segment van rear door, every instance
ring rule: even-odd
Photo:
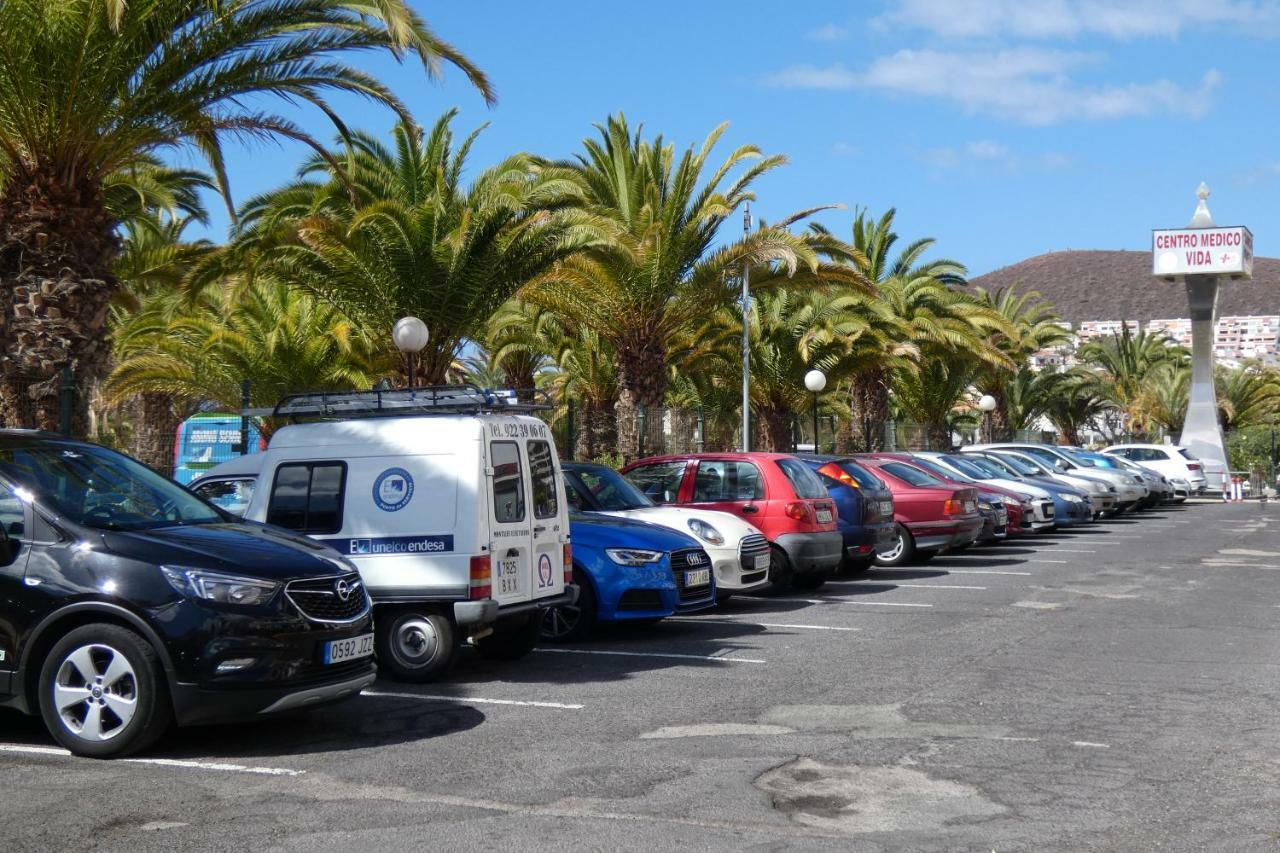
[[[494,428],[506,427],[505,423],[489,423],[490,433],[488,448],[492,503],[491,516],[492,557],[491,576],[492,596],[500,605],[524,602],[531,600],[532,521],[528,498],[529,481],[523,443],[518,436],[495,438],[495,434],[506,434]]]
[[[529,464],[533,516],[532,539],[534,566],[532,577],[532,598],[537,599],[559,594],[564,590],[564,545],[568,531],[566,526],[567,510],[563,505],[562,472],[558,470],[555,451],[549,437],[537,438],[531,437],[524,443]]]

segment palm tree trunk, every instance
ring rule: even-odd
[[[23,173],[19,170],[0,193],[0,422],[7,426],[57,430],[60,422],[61,370],[70,367],[81,389],[104,374],[109,360],[108,303],[118,284],[109,271],[119,249],[113,220],[105,208],[98,185],[92,182],[69,186],[56,175],[47,172]],[[72,414],[72,434],[82,436],[87,433],[89,394],[77,394]]]
[[[790,412],[786,407],[775,403],[757,410],[758,442],[762,451],[769,452],[790,452],[792,435]]]
[[[575,454],[577,459],[589,461],[600,457],[612,449],[616,442],[615,430],[616,426],[614,419],[601,401],[589,398],[581,401],[578,431],[575,443]]]
[[[184,418],[171,395],[159,392],[142,392],[134,400],[135,418],[135,431],[132,452],[139,461],[166,477],[172,477],[174,472],[174,453],[177,430]]]
[[[851,416],[849,429],[840,433],[838,440],[846,443],[841,446],[840,452],[844,453],[861,451],[874,452],[883,450],[885,446],[884,436],[889,414],[889,381],[887,373],[879,368],[866,373],[855,376],[852,383],[850,400]]]
[[[1008,398],[1005,389],[1001,387],[996,387],[989,392],[996,401],[996,407],[990,414],[990,424],[991,440],[1000,442],[1013,440],[1014,432],[1010,425],[1008,413]]]
[[[639,458],[642,446],[639,415],[641,406],[655,411],[663,405],[666,387],[665,348],[654,332],[640,335],[638,340],[621,342],[617,348],[617,371],[619,394],[615,408],[617,423],[617,451],[627,463]]]
[[[928,438],[930,449],[934,451],[950,451],[952,447],[952,438],[950,425],[945,419],[941,421],[930,421],[926,426],[926,434]]]

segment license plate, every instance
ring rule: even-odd
[[[685,586],[690,587],[705,586],[710,584],[711,578],[710,569],[700,569],[700,570],[685,571]]]
[[[881,516],[891,516],[894,510],[893,503],[890,501],[879,501],[879,512]]]
[[[1003,525],[1007,523],[1007,518],[1008,518],[1006,510],[999,510],[997,513],[996,518],[998,525]]]
[[[976,509],[976,504],[971,501],[966,501],[964,505],[966,513],[973,513]]]
[[[370,656],[374,653],[374,634],[368,634],[345,639],[331,641],[324,643],[324,663],[327,665]]]
[[[767,553],[759,555],[753,557],[752,570],[761,570],[768,569],[771,563],[771,555]]]
[[[833,515],[831,509],[818,509],[816,513],[817,521],[822,524],[831,523],[833,520]]]
[[[497,561],[497,572],[493,585],[495,595],[506,595],[520,594],[520,558],[504,558]]]

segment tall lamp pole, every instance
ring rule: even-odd
[[[821,370],[813,369],[806,373],[804,380],[805,387],[813,394],[813,451],[816,455],[819,451],[818,430],[818,394],[824,390],[827,380],[825,375]]]
[[[997,406],[997,400],[991,395],[985,394],[978,400],[978,407],[982,413],[982,426],[984,437],[982,442],[987,443],[992,441],[990,416]]]
[[[397,348],[405,357],[407,372],[408,388],[414,388],[416,380],[415,361],[418,355],[427,345],[429,338],[429,332],[425,323],[417,317],[407,316],[397,321],[393,327],[392,334],[393,340]]]
[[[750,302],[749,279],[749,261],[745,260],[743,264],[741,297],[742,313],[742,396],[741,449],[744,453],[750,451],[750,357],[749,322]],[[744,214],[744,236],[749,236],[752,222],[749,203],[747,203]]]

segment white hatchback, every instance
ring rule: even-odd
[[[1157,471],[1172,481],[1183,480],[1187,482],[1193,494],[1202,494],[1208,486],[1208,479],[1205,464],[1185,448],[1174,445],[1152,444],[1123,444],[1109,447],[1101,451],[1105,455],[1118,456]]]
[[[769,584],[770,545],[759,529],[729,513],[679,506],[657,505],[620,473],[599,463],[562,463],[568,502],[572,510],[579,512],[596,512],[650,522],[697,538],[712,561],[718,596],[722,600],[732,594],[760,590]]]

